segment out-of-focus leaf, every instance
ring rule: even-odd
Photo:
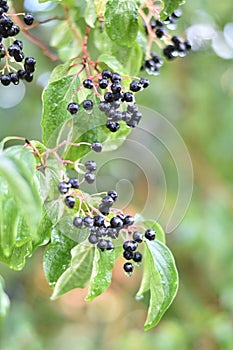
[[[0,320],[6,316],[10,306],[10,301],[8,296],[4,291],[4,281],[2,277],[0,275]]]

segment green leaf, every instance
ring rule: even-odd
[[[107,65],[112,71],[117,72],[122,75],[126,75],[126,71],[122,65],[114,56],[107,54],[103,53],[105,54],[101,54],[98,58],[98,60],[101,64],[101,62]]]
[[[34,173],[35,169],[33,169],[35,163],[33,155],[26,149],[21,148],[21,152],[20,156],[17,154],[13,155],[13,151],[9,149],[5,152],[0,151],[0,175],[6,182],[10,192],[12,196],[15,200],[18,208],[21,214],[25,219],[33,235],[36,231],[37,226],[40,221],[41,217],[41,199],[38,190],[34,181]]]
[[[166,245],[156,240],[154,241],[145,241],[144,264],[144,270],[143,277],[140,288],[136,296],[137,299],[141,299],[146,292],[150,290],[150,300],[147,318],[144,327],[146,331],[154,327],[159,321],[171,304],[177,292],[178,286],[178,274],[172,254]]]
[[[43,103],[42,127],[43,135],[43,143],[47,146],[52,147],[56,145],[56,142],[58,135],[55,133],[60,131],[59,128],[66,120],[72,118],[67,110],[67,106],[71,100],[72,96],[80,85],[79,78],[75,75],[70,75],[60,79],[48,84],[43,93],[42,99]]]
[[[4,281],[2,277],[0,275],[0,320],[6,316],[9,309],[10,303],[9,297],[8,296],[4,291]]]
[[[94,25],[97,18],[97,15],[95,10],[96,8],[94,3],[93,0],[86,0],[87,6],[85,10],[85,15],[84,15],[86,23],[92,28],[94,28]]]
[[[161,20],[163,20],[165,19],[177,9],[186,2],[184,1],[186,0],[163,0],[162,3],[163,3],[163,7],[162,11],[160,15]]]
[[[46,278],[51,288],[54,287],[58,279],[67,268],[69,267],[71,259],[71,250],[77,243],[59,232],[57,229],[52,230],[51,243],[46,247],[44,255],[43,265]]]
[[[92,271],[92,267],[94,256],[94,248],[88,245],[84,244],[79,244],[71,250],[72,259],[71,261],[71,265],[60,277],[57,282],[52,295],[51,299],[55,299],[75,288],[84,288],[88,282],[91,276]]]
[[[92,300],[96,297],[104,292],[109,286],[111,282],[112,274],[112,270],[114,266],[115,260],[115,251],[107,251],[101,252],[96,246],[95,249],[95,253],[92,273],[90,281],[90,285],[88,290],[88,294],[85,300],[87,301],[91,301]]]
[[[127,73],[127,75],[131,75],[132,76],[137,75],[140,71],[142,64],[143,57],[143,53],[141,48],[139,44],[135,41],[132,46],[132,47],[123,46],[119,47],[118,45],[113,45],[112,48],[112,54],[117,58],[124,68],[124,69]]]
[[[0,261],[7,265],[12,269],[16,270],[17,271],[22,270],[23,266],[24,267],[26,259],[26,257],[30,256],[33,250],[31,241],[28,242],[19,247],[15,246],[12,253],[10,257],[6,257],[3,253],[1,246],[0,247]]]
[[[106,5],[105,20],[105,24],[107,32],[112,41],[114,41],[119,45],[132,46],[137,37],[138,29],[138,8],[137,3],[133,0],[109,0]]]

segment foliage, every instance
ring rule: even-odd
[[[51,42],[56,49],[62,64],[56,66],[42,95],[43,110],[41,123],[42,131],[42,143],[28,140],[23,137],[14,137],[3,140],[0,155],[0,260],[12,269],[19,270],[24,267],[26,258],[31,255],[38,246],[47,245],[44,254],[44,271],[49,284],[53,289],[52,300],[57,298],[75,288],[84,288],[89,283],[86,301],[92,300],[104,292],[110,285],[115,261],[123,251],[122,244],[130,232],[124,231],[125,237],[119,236],[118,245],[114,251],[103,251],[90,245],[87,240],[89,233],[87,229],[78,230],[72,224],[74,217],[69,207],[64,205],[64,200],[57,187],[60,182],[70,178],[69,174],[84,174],[80,168],[83,156],[91,151],[93,142],[106,142],[116,149],[121,145],[131,130],[121,122],[119,134],[110,133],[106,126],[105,115],[97,108],[103,96],[95,87],[93,92],[81,90],[84,78],[95,79],[101,77],[101,70],[108,68],[124,76],[122,84],[124,88],[128,87],[132,75],[138,75],[145,60],[149,61],[152,47],[151,34],[147,21],[153,17],[147,7],[147,2],[130,0],[124,1],[92,1],[80,2],[64,0],[56,1],[65,17],[56,26]],[[144,254],[144,272],[137,298],[141,298],[146,292],[150,292],[149,310],[144,330],[148,330],[156,325],[170,305],[176,294],[178,285],[178,276],[174,259],[165,242],[165,236],[159,223],[144,221],[142,217],[140,224],[144,230],[152,228],[157,231],[156,241],[143,240]],[[76,197],[75,209],[78,215],[98,213],[98,206],[102,198],[99,194],[91,195],[78,189],[75,193]],[[170,15],[183,1],[167,1],[155,5],[155,9],[162,20]],[[7,297],[1,288],[0,293],[0,314],[5,315],[8,304]],[[76,117],[71,116],[67,108],[70,102],[78,103],[81,107]],[[87,99],[94,103],[93,115],[88,115],[82,103]],[[20,140],[26,143],[22,146],[4,147],[8,140]],[[113,216],[111,212],[105,221],[109,223]]]

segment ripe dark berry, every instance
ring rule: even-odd
[[[109,207],[105,205],[102,203],[101,203],[98,208],[101,213],[106,216],[107,215],[109,214]]]
[[[112,132],[117,132],[120,128],[120,124],[116,122],[109,120],[108,122],[107,120],[106,127]]]
[[[87,227],[91,228],[94,224],[94,219],[88,216],[87,216],[83,219],[83,223],[85,227]]]
[[[141,243],[143,241],[143,237],[142,232],[138,231],[135,231],[133,234],[133,240],[139,243]]]
[[[61,194],[65,194],[69,191],[70,187],[70,184],[65,182],[60,182],[58,185],[58,189]]]
[[[70,208],[73,208],[75,204],[76,200],[75,201],[75,197],[71,196],[66,196],[65,199],[65,205]]]
[[[69,104],[67,108],[68,111],[73,115],[77,113],[79,109],[79,105],[77,103],[73,102],[69,103]]]
[[[120,92],[122,88],[120,83],[116,82],[117,83],[114,83],[111,85],[111,89],[114,94]]]
[[[121,80],[121,76],[117,73],[113,73],[111,79],[112,82],[117,82],[115,81],[120,82]]]
[[[126,262],[128,263],[125,263],[123,267],[125,271],[125,272],[130,273],[132,273],[134,268],[134,265],[132,263]]]
[[[91,89],[92,89],[94,85],[92,80],[90,79],[85,79],[83,82],[83,84],[84,88]]]
[[[102,150],[102,144],[99,142],[94,142],[91,144],[91,148],[96,152],[101,152]]]
[[[134,253],[131,251],[124,251],[123,253],[123,257],[127,260],[131,260],[133,257]]]
[[[177,19],[181,17],[182,15],[182,10],[181,9],[177,9],[172,13],[172,17],[177,18]]]
[[[104,217],[102,216],[98,215],[94,217],[94,225],[95,227],[99,227],[104,226]]]
[[[123,245],[123,249],[127,251],[131,251],[132,252],[136,250],[138,246],[138,243],[136,241],[132,240],[128,241],[125,241]]]
[[[102,202],[104,205],[109,207],[113,205],[114,201],[112,197],[110,196],[106,196],[102,198]]]
[[[192,49],[191,43],[187,40],[184,42],[184,44],[186,48],[187,51],[188,49],[188,51]]]
[[[128,215],[124,218],[123,222],[124,226],[129,226],[133,225],[134,221],[134,218],[132,216]]]
[[[3,86],[7,86],[11,83],[11,79],[9,75],[3,74],[2,76],[1,74],[0,80]]]
[[[32,14],[30,13],[26,13],[23,18],[25,24],[30,26],[34,22],[34,18]]]
[[[18,46],[22,51],[23,47],[23,42],[22,41],[17,39],[17,40],[14,41],[13,44]]]
[[[118,217],[114,217],[110,220],[110,224],[112,228],[119,228],[119,229],[123,227],[123,221]]]
[[[130,84],[130,90],[134,92],[136,92],[140,91],[141,87],[140,83],[135,80],[133,80]]]
[[[143,88],[147,88],[149,85],[150,84],[148,79],[146,78],[141,78],[139,82],[139,83]]]
[[[133,254],[133,258],[134,262],[141,262],[142,260],[142,254],[140,252],[136,252]]]
[[[119,233],[115,228],[108,227],[106,233],[108,236],[114,239],[116,239],[118,237]]]
[[[35,58],[31,57],[26,57],[24,63],[24,67],[26,72],[31,73],[33,73],[35,70],[35,66],[36,62]]]
[[[166,58],[169,59],[174,59],[176,57],[175,52],[175,47],[173,45],[169,45],[167,46],[163,49],[163,53]]]
[[[111,109],[111,107],[110,103],[109,103],[105,101],[101,101],[99,104],[99,106],[98,106],[101,111],[106,113],[107,112]]]
[[[15,24],[13,24],[7,31],[7,35],[10,37],[17,36],[15,35],[19,34],[20,30],[19,26]]]
[[[154,52],[151,52],[151,56],[152,60],[156,65],[159,69],[163,64],[163,61],[161,57]],[[149,86],[148,84],[146,87]],[[149,84],[149,81],[148,82]]]
[[[107,92],[104,94],[104,98],[106,102],[113,102],[114,100],[114,98],[113,93],[109,92]]]
[[[79,180],[76,178],[71,178],[69,179],[69,183],[71,187],[71,188],[78,189],[79,187]]]
[[[92,244],[97,244],[99,242],[99,238],[94,234],[90,234],[88,238],[88,241]]]
[[[133,102],[134,101],[134,97],[132,93],[130,92],[125,92],[123,96],[123,101],[128,102],[126,103]]]
[[[147,238],[149,240],[154,240],[156,235],[156,234],[155,230],[151,229],[147,229],[145,232],[145,238]]]
[[[92,110],[93,108],[93,102],[90,100],[84,100],[83,103],[83,108],[86,110]]]
[[[103,251],[107,248],[108,244],[106,240],[100,240],[97,245],[98,248],[102,251]]]
[[[9,75],[11,79],[11,81],[14,85],[18,85],[19,83],[19,78],[17,73],[13,72],[12,71]]]
[[[88,160],[90,161],[86,161],[84,165],[85,165],[86,169],[90,171],[95,171],[97,168],[96,162],[92,160]]]
[[[99,86],[102,90],[103,89],[107,88],[108,84],[109,83],[107,79],[102,79],[100,80],[99,81]]]
[[[109,190],[107,193],[108,196],[112,197],[112,198],[115,202],[118,196],[117,192],[114,190]]]
[[[118,217],[123,221],[125,219],[126,215],[122,213],[120,214],[118,214],[117,217]]]
[[[75,217],[73,221],[73,225],[78,228],[81,228],[83,224],[83,219],[80,217]]]
[[[33,74],[31,73],[25,72],[25,73],[24,77],[25,81],[30,82],[32,82],[33,78]]]
[[[20,70],[19,69],[17,73],[19,78],[20,79],[24,79],[25,73],[25,71],[21,69]]]
[[[102,73],[102,78],[105,79],[111,79],[112,75],[111,71],[109,70],[104,70]]]
[[[92,184],[95,180],[95,174],[91,172],[87,172],[86,174],[85,172],[85,180],[88,182],[86,183]]]
[[[114,249],[114,245],[113,245],[112,241],[108,240],[106,240],[107,244],[107,248],[105,249],[109,250],[109,251]]]
[[[157,28],[155,32],[157,37],[158,39],[159,37],[159,39],[163,37],[165,33],[165,29],[163,28]]]

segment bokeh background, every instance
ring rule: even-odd
[[[188,0],[183,8],[184,14],[177,31],[182,34],[186,30],[189,38],[193,41],[195,50],[188,57],[167,63],[158,77],[150,77],[152,87],[138,96],[138,103],[156,110],[170,121],[182,137],[189,151],[194,171],[194,185],[192,199],[187,212],[179,226],[167,236],[167,242],[175,257],[180,276],[180,287],[176,299],[157,327],[146,333],[142,330],[146,314],[147,300],[140,302],[133,300],[140,281],[140,271],[129,280],[122,272],[122,261],[115,267],[111,289],[91,303],[84,303],[85,291],[76,290],[56,301],[50,301],[51,292],[43,275],[42,262],[43,248],[39,249],[21,272],[15,272],[0,264],[0,270],[6,282],[6,290],[11,299],[10,313],[0,326],[0,350],[63,350],[67,349],[150,350],[190,350],[231,350],[233,346],[233,190],[232,182],[233,176],[233,31],[232,0],[200,0],[192,1]],[[51,71],[54,66],[35,45],[24,39],[27,52],[36,57],[38,62],[35,81],[30,85],[18,87],[13,91],[8,88],[0,88],[0,137],[11,135],[24,136],[31,139],[40,139],[41,102],[39,97]],[[161,148],[157,147],[153,151],[161,164],[168,183],[167,208],[171,208],[177,188],[173,163],[168,161]],[[133,213],[140,210],[140,199],[144,189],[143,173],[131,170],[123,174],[134,187],[135,199],[131,201],[128,210]],[[21,11],[24,3],[26,9],[35,13],[37,18],[41,19],[55,14],[57,10],[54,3],[38,5],[37,0],[16,1],[15,6]],[[34,30],[34,34],[48,42],[53,26],[49,24]],[[102,172],[105,180],[109,171],[114,173],[117,164],[110,165]]]

